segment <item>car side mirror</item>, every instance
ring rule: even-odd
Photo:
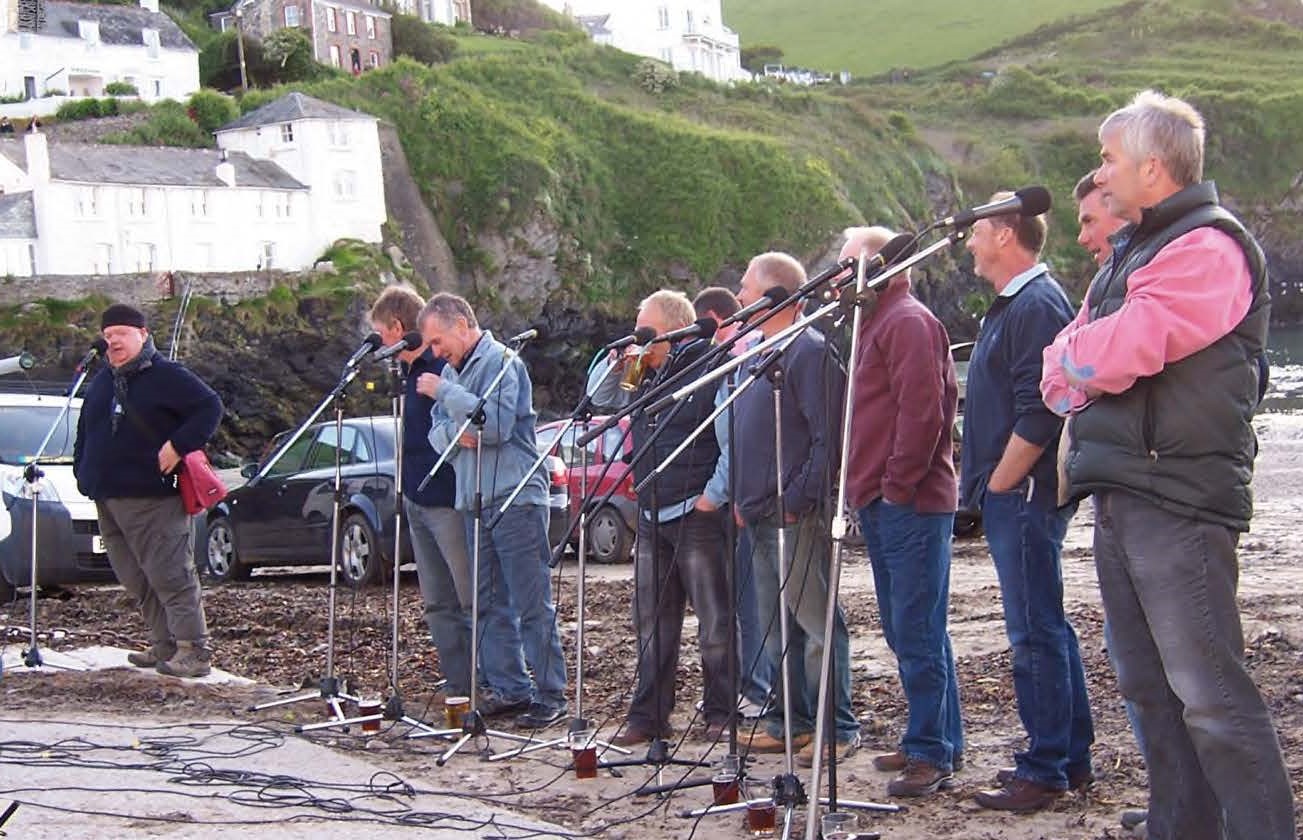
[[[243,465],[240,469],[240,475],[246,479],[251,479],[258,473],[258,464],[255,462],[250,462]]]

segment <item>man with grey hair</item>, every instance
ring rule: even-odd
[[[1270,310],[1262,249],[1239,221],[1220,206],[1215,185],[1203,180],[1204,123],[1197,110],[1182,101],[1147,90],[1104,120],[1099,130],[1102,163],[1095,177],[1107,211],[1128,221],[1114,238],[1114,254],[1087,293],[1088,320],[1070,324],[1045,351],[1042,396],[1051,409],[1070,418],[1067,475],[1074,498],[1095,494],[1095,558],[1119,688],[1133,711],[1151,782],[1147,832],[1152,840],[1295,840],[1295,822],[1291,789],[1270,713],[1244,664],[1244,641],[1236,599],[1238,535],[1248,530],[1252,513],[1251,476],[1257,446],[1251,423],[1257,402]]]
[[[476,507],[481,505],[478,574],[480,670],[489,690],[476,707],[485,716],[524,709],[515,721],[521,728],[536,729],[551,725],[567,714],[566,673],[549,578],[551,552],[547,537],[547,479],[540,471],[531,473],[516,501],[502,513],[502,504],[531,469],[537,454],[531,381],[522,360],[480,326],[467,300],[442,292],[429,299],[418,319],[423,339],[446,364],[441,373],[423,372],[417,379],[417,392],[435,401],[428,441],[436,453],[457,446],[452,462],[456,478],[456,508],[465,515],[468,545],[475,545]],[[476,408],[485,398],[480,436],[470,432],[458,438],[455,433]],[[507,372],[491,395],[487,390],[506,365]],[[496,526],[489,530],[482,525],[500,514]],[[477,477],[476,444],[481,446]]]
[[[613,744],[629,746],[668,737],[674,703],[680,642],[686,607],[690,603],[697,615],[706,739],[719,740],[737,706],[729,668],[729,589],[725,566],[724,507],[728,501],[728,466],[720,451],[727,446],[728,421],[723,413],[639,494],[638,536],[636,541],[633,622],[639,639],[637,678],[624,730],[612,739]],[[619,406],[638,397],[711,351],[710,341],[688,336],[674,343],[656,342],[630,352],[629,364],[638,356],[651,372],[631,389],[620,389],[622,366],[609,359],[595,369],[588,385],[595,406]],[[637,412],[631,420],[634,452],[639,452],[652,440],[650,450],[633,464],[634,482],[644,481],[715,409],[717,392],[702,387],[657,416]],[[692,303],[681,291],[659,290],[641,302],[635,326],[661,335],[690,325],[696,316]]]
[[[897,659],[901,683],[908,703],[908,720],[896,751],[874,757],[875,768],[899,774],[888,785],[888,795],[910,797],[928,796],[954,785],[953,772],[962,766],[963,734],[954,658],[947,627],[952,531],[958,496],[951,435],[957,408],[957,381],[946,329],[911,293],[908,271],[890,279],[863,320],[853,371],[855,382],[849,458],[845,466],[848,502],[857,510],[872,569],[884,638]],[[893,238],[893,231],[879,227],[849,229],[840,258],[873,256]]]

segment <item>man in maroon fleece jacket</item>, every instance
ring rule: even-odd
[[[963,739],[955,666],[947,626],[952,529],[958,494],[950,437],[957,407],[957,383],[946,329],[911,293],[907,271],[891,279],[863,318],[854,368],[853,413],[847,475],[848,499],[858,513],[870,559],[885,639],[898,660],[899,675],[909,706],[908,722],[897,751],[876,757],[873,763],[880,770],[899,773],[887,788],[890,796],[925,796],[955,784],[951,773],[962,765]],[[841,257],[871,257],[894,236],[892,231],[873,226],[848,230]]]

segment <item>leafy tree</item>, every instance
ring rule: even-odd
[[[212,90],[202,89],[193,93],[188,101],[187,113],[204,132],[211,133],[221,126],[236,119],[240,113],[238,105],[233,98]]]
[[[753,73],[762,73],[765,65],[783,63],[783,52],[781,48],[775,45],[763,45],[754,45],[742,48],[740,52],[740,61],[743,67]]]
[[[472,15],[476,28],[487,31],[517,31],[528,34],[542,30],[578,30],[578,25],[566,16],[533,0],[472,0]]]
[[[281,83],[309,80],[317,76],[317,67],[312,55],[312,42],[302,29],[287,27],[275,31],[267,35],[262,42],[263,53],[266,59],[278,69],[275,81]]]
[[[426,23],[417,16],[400,13],[394,13],[392,20],[393,45],[395,56],[408,56],[419,62],[430,65],[448,62],[456,52],[458,44],[457,39],[443,27]]]

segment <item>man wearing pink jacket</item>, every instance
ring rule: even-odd
[[[1236,598],[1238,537],[1248,529],[1252,513],[1251,477],[1257,445],[1250,422],[1259,399],[1269,313],[1266,264],[1257,242],[1238,220],[1220,206],[1215,185],[1202,179],[1205,125],[1196,110],[1181,100],[1146,91],[1104,120],[1099,130],[1102,163],[1094,178],[1109,212],[1129,222],[1112,238],[1113,252],[1091,285],[1082,313],[1044,350],[1041,392],[1048,407],[1069,418],[1067,473],[1073,498],[1096,495],[1095,558],[1120,690],[1131,705],[1150,777],[1149,840],[1296,840],[1291,789],[1271,716],[1243,663],[1243,639]]]

